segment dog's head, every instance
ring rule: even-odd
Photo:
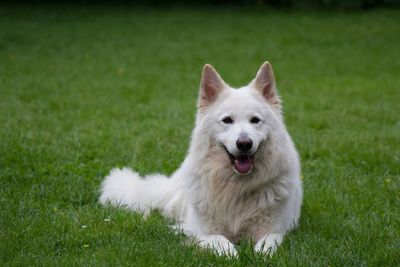
[[[249,85],[235,90],[226,84],[214,68],[210,65],[206,64],[203,69],[200,87],[200,91],[198,103],[198,123],[205,129],[212,145],[219,147],[230,161],[234,171],[240,174],[248,174],[252,171],[255,157],[260,149],[270,136],[274,134],[274,130],[281,127],[282,121],[280,100],[276,90],[275,80],[272,68],[269,62],[265,62],[260,68],[254,80]]]

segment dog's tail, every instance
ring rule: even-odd
[[[103,204],[110,203],[114,205],[119,205],[126,206],[134,210],[140,211],[146,214],[152,209],[157,209],[167,216],[175,219],[179,221],[184,214],[185,203],[183,193],[177,179],[167,177],[159,174],[151,175],[141,178],[138,173],[135,172],[128,168],[124,168],[122,169],[113,169],[103,182],[101,188],[100,202]]]

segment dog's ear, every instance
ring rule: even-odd
[[[209,64],[205,64],[203,68],[200,86],[199,98],[198,105],[199,109],[204,109],[215,101],[220,93],[223,91],[226,86],[225,82],[222,79],[216,70]]]
[[[251,86],[261,93],[262,95],[267,101],[271,106],[275,107],[280,109],[280,99],[276,89],[276,86],[275,79],[271,64],[268,62],[264,62],[261,66],[257,73],[256,78],[251,82]]]

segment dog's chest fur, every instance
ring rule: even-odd
[[[199,187],[204,191],[200,194],[196,194],[193,204],[197,212],[202,218],[211,233],[222,234],[236,244],[241,238],[249,238],[255,241],[262,237],[268,232],[273,232],[278,229],[273,229],[277,224],[278,217],[276,211],[280,209],[289,194],[287,186],[279,181],[269,181],[261,184],[258,180],[257,172],[247,177],[226,175],[229,170],[222,168],[219,172],[209,173],[210,176],[198,179]]]

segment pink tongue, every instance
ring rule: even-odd
[[[250,170],[252,166],[252,161],[249,156],[239,156],[235,161],[235,167],[238,172],[243,173],[248,173]]]

